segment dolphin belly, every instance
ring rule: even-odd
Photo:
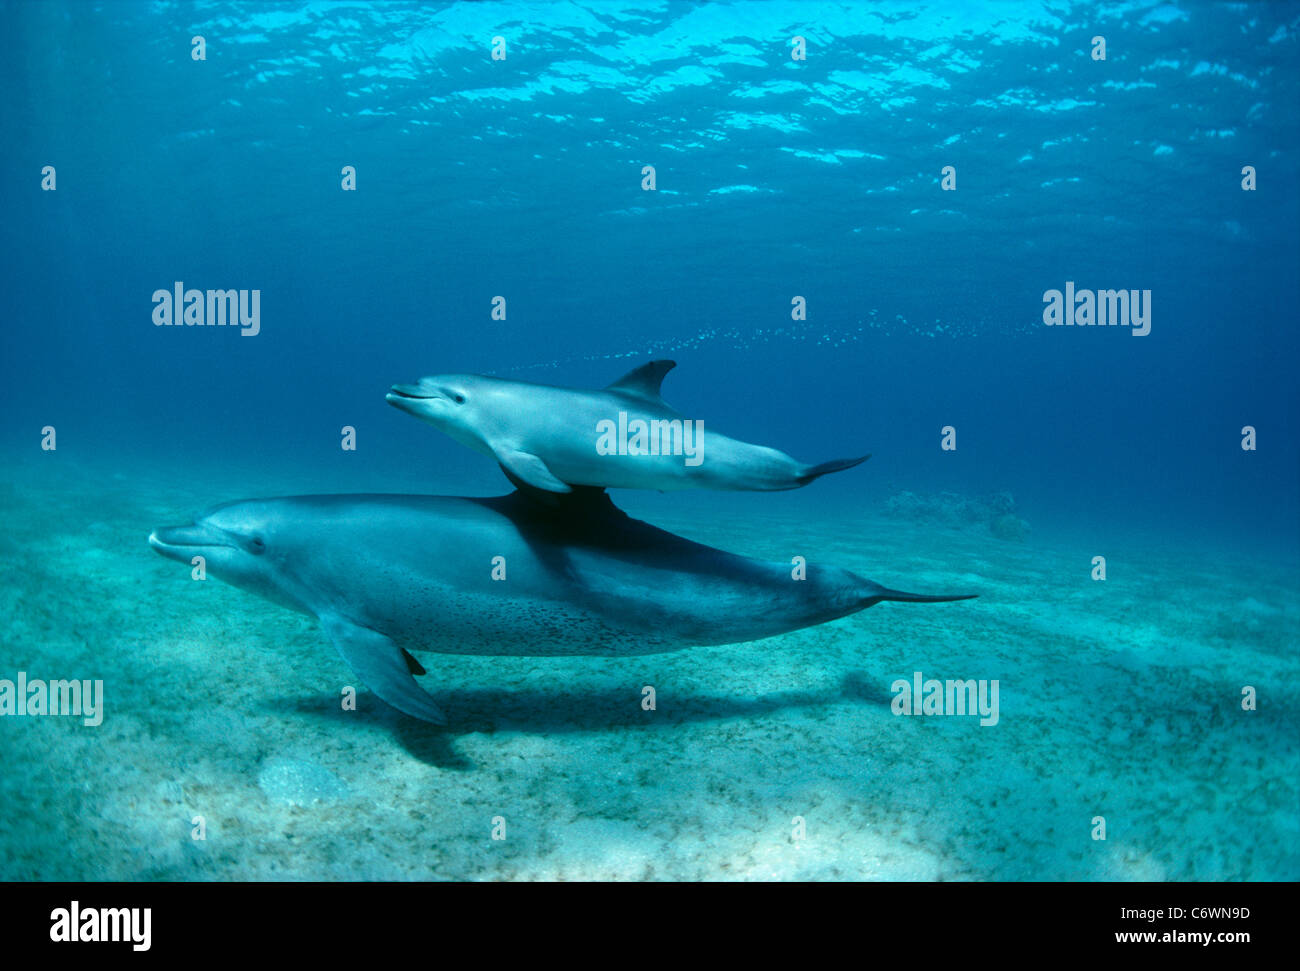
[[[583,604],[582,591],[570,584],[556,587],[549,596],[521,596],[504,587],[495,592],[468,591],[444,584],[410,589],[431,597],[419,604],[401,603],[388,610],[367,609],[357,622],[388,635],[400,646],[411,652],[492,657],[636,656],[684,649],[696,643],[676,629],[661,627],[647,629],[623,622],[622,618]]]

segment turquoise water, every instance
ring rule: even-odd
[[[1298,4],[654,4],[7,4],[0,5],[0,200],[5,254],[0,678],[102,679],[104,719],[0,716],[0,877],[8,879],[1296,879],[1300,493],[1296,381]],[[510,488],[493,463],[384,403],[388,385],[452,371],[596,388],[655,356],[678,360],[664,397],[709,426],[812,462],[873,452],[870,462],[789,493],[616,491],[614,502],[656,526],[735,553],[787,563],[793,552],[905,590],[979,592],[957,605],[892,604],[763,641],[625,659],[421,656],[445,729],[403,718],[363,692],[357,712],[339,710],[339,689],[356,681],[313,620],[223,583],[198,583],[148,547],[149,531],[228,500],[323,491],[496,495]],[[1151,290],[1151,329],[1043,326],[1044,293],[1067,286]],[[153,293],[187,287],[260,290],[260,328],[155,326]],[[894,682],[923,677],[998,681],[999,720],[893,714]]]

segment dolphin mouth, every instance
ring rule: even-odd
[[[424,400],[445,397],[439,393],[415,386],[394,384],[385,398],[391,402],[397,399],[409,399]]]
[[[162,555],[172,559],[188,563],[196,550],[216,548],[234,548],[228,543],[223,541],[208,528],[194,524],[183,526],[159,527],[151,532],[148,539],[151,546]]]
[[[423,403],[438,400],[446,400],[446,396],[434,391],[411,385],[394,385],[386,396],[386,401],[395,408],[422,420],[428,421],[435,406],[431,405],[426,408]]]

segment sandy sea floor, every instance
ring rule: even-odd
[[[863,514],[823,516],[811,500],[766,516],[728,515],[726,503],[682,505],[653,523],[703,542],[766,559],[822,558],[890,586],[917,591],[978,590],[980,600],[944,605],[883,604],[841,621],[766,641],[624,660],[471,658],[424,654],[424,684],[451,718],[444,731],[399,716],[363,692],[356,713],[339,710],[340,686],[357,683],[313,621],[216,581],[192,583],[185,568],[150,551],[146,534],[225,498],[325,490],[305,483],[205,477],[199,485],[61,465],[57,476],[31,463],[0,473],[6,527],[0,539],[1,678],[103,678],[107,714],[98,728],[72,718],[0,717],[0,879],[94,880],[355,879],[999,879],[1300,879],[1300,609],[1297,565],[1147,543],[1107,548],[1111,576],[1103,583],[1088,578],[1092,551],[1036,533],[1023,543]],[[928,678],[999,679],[1000,722],[985,728],[973,717],[895,717],[889,684],[918,670]],[[1258,711],[1241,711],[1242,686],[1258,690]],[[641,710],[644,684],[657,688],[657,711]],[[1106,841],[1092,840],[1094,816],[1106,818]],[[191,838],[194,816],[206,819],[206,840]],[[494,817],[505,818],[505,840],[493,840]],[[793,838],[793,817],[805,819],[804,839]]]

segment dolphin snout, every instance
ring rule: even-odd
[[[388,396],[390,399],[394,397],[420,399],[443,397],[435,389],[424,387],[420,385],[394,384],[391,389]]]
[[[229,546],[215,531],[208,527],[195,524],[181,526],[159,527],[152,531],[149,537],[149,543],[160,554],[169,558],[188,563],[197,549]]]
[[[433,387],[422,385],[394,384],[386,397],[386,401],[391,405],[418,418],[426,419],[429,406],[424,403],[440,399],[445,400],[446,396]]]

